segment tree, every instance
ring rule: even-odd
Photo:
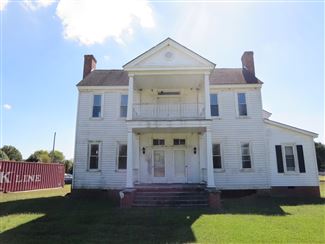
[[[325,171],[325,145],[319,142],[315,142],[316,155],[317,159],[318,170],[321,171]]]
[[[64,160],[63,163],[65,167],[65,173],[70,173],[70,174],[72,173],[73,165],[73,161],[71,160]]]
[[[0,148],[0,160],[9,160],[9,158],[5,152],[3,152]]]
[[[53,156],[53,162],[63,162],[65,158],[63,153],[61,151],[55,150],[54,153],[52,152],[49,153],[49,156],[52,161],[52,154]]]
[[[13,146],[9,145],[6,145],[2,147],[1,150],[8,156],[9,160],[17,161],[21,161],[22,159],[22,155],[18,149]]]
[[[32,153],[26,161],[31,162],[38,162],[49,163],[51,161],[48,151],[44,150],[37,150],[39,151],[35,151],[33,154]]]

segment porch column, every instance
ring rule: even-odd
[[[129,131],[128,129],[128,134],[127,151],[127,163],[126,180],[126,187],[129,188],[133,188],[133,136],[132,129],[130,129]]]
[[[210,91],[209,87],[210,89],[209,80],[209,73],[205,73],[204,76],[204,89],[205,93],[204,91],[205,99],[205,117],[206,119],[210,119],[211,118],[210,105]]]
[[[207,183],[207,187],[211,188],[215,187],[214,175],[213,162],[212,147],[211,130],[210,128],[207,128],[206,134],[207,146]]]
[[[133,107],[133,88],[134,78],[133,74],[129,74],[129,78],[128,95],[128,99],[127,116],[127,120],[131,120],[132,119]]]

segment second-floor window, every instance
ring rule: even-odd
[[[247,109],[246,98],[246,94],[244,93],[239,93],[237,94],[238,102],[238,112],[239,116],[247,116]]]
[[[219,116],[218,98],[218,95],[216,94],[210,94],[210,104],[211,116]]]
[[[127,117],[127,113],[128,99],[128,95],[121,95],[120,111],[120,117]]]
[[[102,110],[101,105],[102,107],[102,95],[94,95],[93,98],[93,102],[92,117],[97,118],[102,116]]]

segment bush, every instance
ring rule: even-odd
[[[9,160],[9,158],[5,152],[3,152],[0,148],[0,160]]]
[[[1,149],[7,156],[8,156],[9,160],[17,161],[21,161],[22,159],[22,155],[18,149],[17,150],[14,146],[8,145],[3,146]]]

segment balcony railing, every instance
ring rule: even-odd
[[[204,119],[205,115],[204,104],[198,103],[193,103],[171,104],[158,104],[143,103],[139,104],[133,104],[133,119],[142,120],[175,120]]]

